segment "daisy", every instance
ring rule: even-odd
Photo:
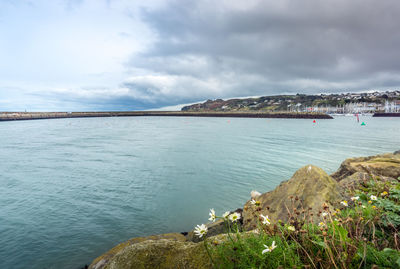
[[[260,217],[262,218],[262,223],[265,225],[270,225],[271,223],[269,218],[267,217],[269,216],[265,216],[261,214],[260,213]]]
[[[326,225],[322,222],[321,222],[317,225],[320,227],[324,227]]]
[[[260,206],[260,201],[257,201],[253,199],[249,202],[253,205]]]
[[[234,214],[229,215],[229,219],[233,222],[235,222],[241,218],[240,214],[236,212],[232,213]]]
[[[370,199],[376,201],[377,200],[377,196],[372,195],[371,194]]]
[[[223,218],[227,220],[230,213],[230,211],[226,211],[222,216]]]
[[[200,224],[202,225],[197,225],[194,230],[195,235],[196,235],[200,238],[205,235],[207,234],[208,229],[206,225],[204,224]]]
[[[262,252],[262,254],[264,254],[268,252],[272,252],[277,246],[275,245],[275,241],[273,241],[271,246],[270,247],[266,245],[264,245],[265,248]]]
[[[214,209],[210,209],[210,214],[209,212],[210,217],[209,220],[213,222],[215,222],[216,218],[215,211]]]
[[[359,196],[355,196],[350,198],[352,199],[350,200],[354,201],[359,200]]]
[[[324,212],[321,214],[323,218],[324,217],[325,217],[329,214],[326,212]]]
[[[342,201],[341,204],[346,207],[348,206],[348,202],[346,201]]]

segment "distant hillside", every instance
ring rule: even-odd
[[[208,100],[205,102],[182,107],[182,111],[266,111],[270,112],[285,111],[304,111],[337,112],[342,111],[342,113],[353,112],[359,110],[363,112],[384,111],[389,102],[393,107],[400,106],[400,91],[385,92],[359,93],[308,95],[302,94],[288,95],[265,96],[257,98],[235,99],[224,100],[220,99],[212,100]]]

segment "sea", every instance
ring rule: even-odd
[[[209,209],[213,207],[218,214],[239,208],[249,199],[251,190],[266,192],[275,188],[281,181],[289,179],[296,170],[308,164],[319,166],[329,173],[333,173],[347,157],[372,155],[400,150],[400,118],[384,118],[362,117],[358,123],[356,117],[341,117],[328,120],[286,119],[174,117],[122,117],[59,119],[0,122],[0,268],[37,268],[78,269],[90,264],[92,260],[119,243],[134,237],[163,233],[191,231],[195,225],[207,222]]]

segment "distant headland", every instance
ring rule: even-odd
[[[328,94],[310,95],[303,94],[266,96],[249,98],[239,98],[223,100],[222,99],[208,100],[206,102],[189,105],[182,108],[182,111],[203,112],[207,111],[224,112],[231,111],[244,112],[248,111],[277,112],[312,112],[334,114],[377,113],[396,113],[400,112],[400,91],[390,91],[382,92],[374,91],[376,92],[354,93]]]

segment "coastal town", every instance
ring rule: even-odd
[[[264,96],[255,98],[235,99],[221,100],[223,99],[209,100],[205,102],[183,107],[181,111],[259,111],[274,112],[278,111],[297,112],[316,112],[332,114],[352,114],[359,113],[363,114],[384,113],[395,113],[400,112],[400,90],[388,91],[382,92],[378,91],[358,93],[324,94],[314,95],[307,95],[303,94],[289,95]]]

